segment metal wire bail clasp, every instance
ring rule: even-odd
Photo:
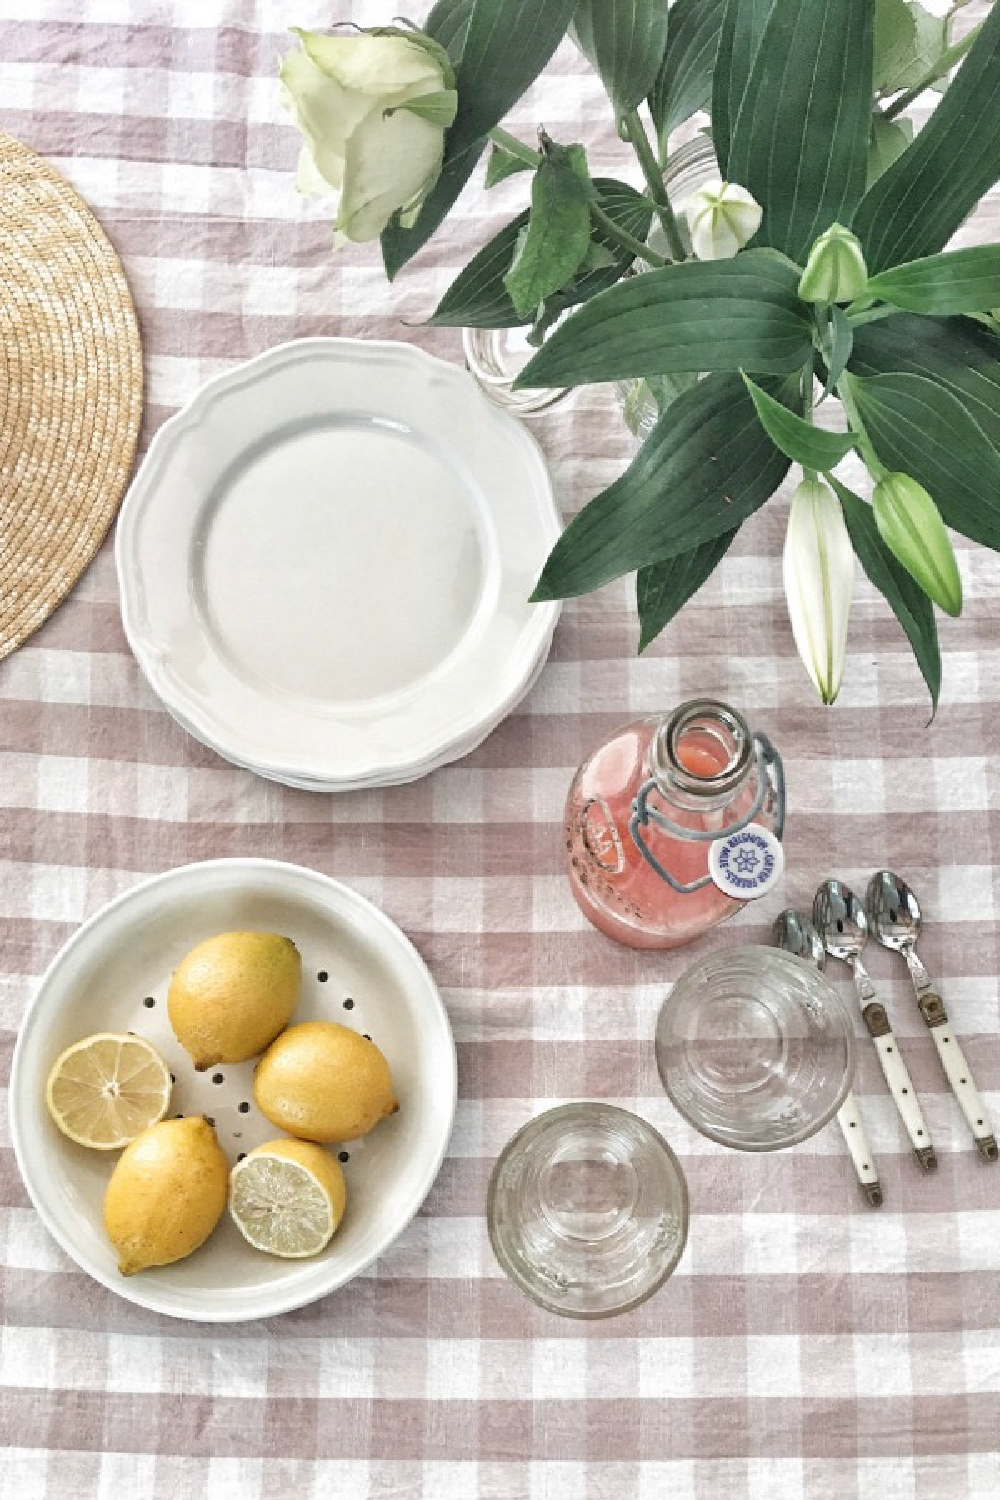
[[[652,851],[643,835],[643,830],[652,825],[681,840],[710,843],[720,837],[721,830],[698,830],[678,824],[649,802],[650,795],[660,789],[656,777],[652,775],[641,787],[633,803],[630,832],[643,857],[654,870],[679,894],[691,894],[712,884],[712,876],[708,874],[690,883],[681,882],[664,867]],[[752,744],[757,773],[757,792],[752,806],[743,818],[725,828],[725,836],[739,832],[755,820],[763,807],[769,792],[773,794],[776,810],[774,831],[779,841],[783,833],[786,803],[783,767],[780,755],[766,735],[759,732],[753,735]]]

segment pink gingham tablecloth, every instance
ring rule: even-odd
[[[753,518],[711,583],[641,660],[629,581],[567,605],[547,668],[527,701],[472,756],[408,788],[335,797],[289,791],[227,766],[174,725],[142,679],[122,633],[109,545],[67,603],[0,671],[0,1042],[5,1082],[16,1032],[41,970],[81,920],[144,876],[187,861],[234,854],[274,855],[334,874],[376,901],[413,937],[441,985],[458,1041],[461,1101],[446,1163],[419,1217],[374,1267],[325,1301],[270,1322],[215,1328],[164,1319],[131,1306],[83,1276],[48,1237],[25,1195],[0,1113],[0,1494],[21,1500],[337,1497],[346,1500],[994,1500],[1000,1492],[1000,1172],[977,1159],[896,961],[872,953],[941,1157],[936,1176],[919,1174],[866,1043],[857,1080],[886,1192],[881,1213],[866,1208],[835,1124],[793,1151],[758,1158],[725,1151],[692,1132],[669,1107],[655,1074],[651,1036],[666,986],[708,945],[660,958],[615,948],[583,923],[561,871],[561,805],[574,766],[614,724],[706,691],[742,706],[785,752],[790,802],[785,887],[708,941],[764,941],[781,904],[807,904],[818,880],[834,872],[858,887],[883,863],[909,877],[928,913],[923,946],[996,1119],[1000,1116],[998,1015],[1000,564],[981,548],[961,547],[966,612],[943,626],[946,686],[936,723],[899,628],[864,580],[859,580],[845,692],[832,711],[818,708],[794,651],[781,596],[782,503]],[[144,440],[210,376],[281,341],[315,333],[406,339],[459,362],[459,335],[420,326],[462,261],[523,203],[523,178],[485,194],[478,183],[420,259],[387,287],[375,248],[330,256],[330,227],[293,192],[297,139],[281,113],[275,75],[288,24],[387,23],[398,8],[388,0],[0,0],[0,125],[55,160],[91,203],[123,258],[140,314],[149,384]],[[674,1144],[691,1185],[691,1240],[675,1277],[638,1312],[590,1327],[545,1316],[507,1284],[491,1256],[483,1217],[488,1172],[503,1142],[535,1109],[573,1097],[606,1097],[645,1114]],[[533,422],[568,515],[619,472],[632,450],[608,390],[589,389]],[[514,127],[587,142],[595,171],[627,167],[597,86],[568,42],[514,118]],[[965,238],[996,238],[1000,201],[993,193]]]

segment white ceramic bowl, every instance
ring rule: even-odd
[[[63,947],[44,976],[17,1038],[9,1086],[14,1151],[30,1197],[51,1234],[82,1269],[127,1300],[168,1315],[208,1322],[232,1322],[271,1316],[301,1306],[341,1287],[387,1248],[413,1218],[437,1175],[451,1132],[457,1095],[455,1048],[447,1013],[426,966],[402,931],[366,899],[333,879],[305,868],[265,859],[224,859],[179,867],[141,883],[100,910]],[[389,1059],[401,1109],[362,1141],[344,1144],[348,1200],[343,1222],[327,1249],[313,1260],[281,1260],[256,1252],[244,1241],[226,1214],[207,1244],[183,1261],[123,1279],[102,1222],[103,1196],[118,1154],[93,1151],[73,1144],[50,1122],[45,1103],[45,1083],[53,1061],[67,1045],[95,1031],[136,1031],[160,1050],[176,1077],[170,1112],[212,1117],[231,1163],[240,1153],[279,1134],[252,1103],[253,1061],[197,1074],[174,1036],[166,1015],[166,990],[172,972],[189,948],[217,932],[243,929],[273,930],[293,938],[303,957],[303,995],[292,1022],[320,1018],[338,1021],[370,1035]]]

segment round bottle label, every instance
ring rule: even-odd
[[[782,845],[772,832],[756,823],[717,839],[710,845],[709,868],[713,882],[726,894],[743,901],[759,898],[771,890],[783,872],[784,860]]]

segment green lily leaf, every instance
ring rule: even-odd
[[[947,526],[993,549],[1000,550],[1000,453],[966,409],[948,390],[921,375],[889,374],[866,378],[844,375],[878,457],[888,469],[910,475],[932,495]]]
[[[609,5],[606,0],[578,0],[572,23],[579,44],[598,73],[619,115],[634,110],[654,85],[666,49],[668,32],[668,8],[664,0],[617,0]]]
[[[905,0],[875,0],[873,62],[873,79],[875,92],[891,91],[904,86],[891,81],[911,63],[917,40],[917,30],[915,18]]]
[[[914,141],[867,191],[854,216],[853,227],[862,241],[870,274],[941,251],[963,221],[1000,174],[1000,6],[994,6],[987,14],[983,27],[940,103]]]
[[[988,245],[953,251],[896,266],[869,279],[865,293],[911,312],[929,315],[946,315],[985,310],[1000,305],[1000,246]]]
[[[800,367],[811,351],[811,327],[806,309],[796,296],[799,270],[783,257],[769,251],[747,251],[728,261],[686,262],[636,276],[595,297],[561,326],[520,374],[519,386],[565,386],[680,372],[752,370],[756,373],[788,373]]]
[[[459,100],[456,118],[446,136],[443,172],[410,227],[391,223],[380,238],[386,275],[391,281],[401,268],[431,237],[453,205],[484,151],[488,133],[507,114],[548,62],[568,28],[576,0],[473,0],[461,48],[461,59],[456,70]],[[464,15],[454,6],[444,6],[435,24],[444,26],[446,35],[454,46]],[[430,32],[433,12],[426,29]]]
[[[639,652],[643,652],[700,588],[721,561],[738,533],[739,527],[687,551],[639,569],[636,580],[637,607],[640,619]]]
[[[888,72],[881,85],[881,93],[888,94],[917,85],[927,73],[940,62],[949,45],[947,17],[933,14],[915,0],[906,0],[906,5],[913,27],[912,41],[893,69]]]
[[[553,145],[547,148],[533,179],[532,202],[527,231],[503,283],[520,318],[532,317],[544,300],[565,284],[582,265],[590,244],[590,203],[596,192],[589,178],[584,148],[576,144],[567,148]]]
[[[423,28],[425,32],[441,44],[448,53],[453,66],[457,67],[461,59],[473,7],[473,0],[437,0],[429,14]]]
[[[819,234],[836,221],[848,225],[865,189],[872,99],[872,0],[774,0],[739,107],[732,120],[726,177],[748,189],[765,210],[755,244],[773,246],[801,263]]]
[[[952,395],[985,433],[994,448],[1000,451],[1000,338],[966,319],[939,319],[900,314],[886,320],[855,328],[850,367],[853,373],[864,376],[898,373],[926,376]]]
[[[853,447],[856,440],[853,433],[838,433],[819,428],[790,410],[770,395],[744,373],[743,379],[753,401],[759,420],[773,442],[790,460],[807,469],[824,472],[836,466]]]
[[[942,673],[937,628],[931,601],[911,576],[884,544],[879,534],[871,507],[834,476],[829,476],[829,482],[840,499],[852,544],[866,574],[874,586],[883,594],[900,623],[911,645],[917,663],[930,692],[933,712],[937,709]]]
[[[827,371],[823,395],[827,396],[835,386],[847,365],[852,353],[854,340],[854,330],[844,309],[835,304],[830,307],[830,318],[823,344],[822,352]]]
[[[710,375],[672,402],[626,472],[590,503],[571,521],[549,557],[533,596],[535,602],[584,594],[624,574],[695,548],[735,529],[767,500],[783,479],[789,464],[763,431],[742,381],[736,375]],[[776,393],[793,400],[797,382],[788,381],[776,387]]]
[[[444,295],[429,322],[437,326],[502,328],[516,326],[528,321],[518,315],[504,285],[504,278],[510,269],[521,230],[528,224],[529,212],[525,211],[509,223],[468,263]],[[650,228],[652,210],[647,200],[628,184],[613,179],[597,178],[594,183],[605,213],[635,237],[643,241]],[[592,234],[591,245],[599,244],[613,253],[613,264],[605,268],[583,269],[559,295],[563,298],[561,310],[586,300],[614,284],[631,263],[631,257],[609,242],[599,229]]]
[[[502,181],[519,172],[532,171],[532,167],[520,157],[513,154],[501,146],[495,144],[488,158],[485,185],[487,189],[497,185]]]
[[[867,169],[867,187],[871,186],[907,148],[913,139],[913,125],[909,119],[888,120],[877,110],[872,117]]]
[[[679,0],[671,7],[666,52],[648,101],[651,115],[657,130],[662,156],[670,133],[695,112],[709,107],[712,96],[712,82],[726,0]]]
[[[712,87],[712,136],[722,176],[730,180],[736,180],[728,169],[728,163],[733,125],[742,107],[754,63],[760,50],[764,34],[775,0],[728,0],[722,15]]]

